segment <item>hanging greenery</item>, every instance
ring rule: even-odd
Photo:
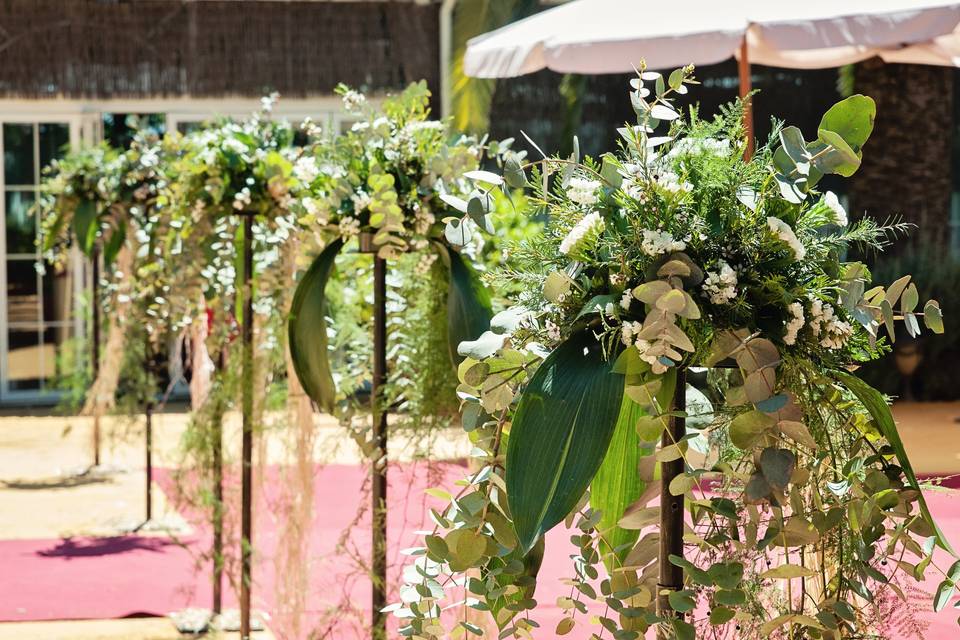
[[[512,265],[493,275],[495,287],[518,289],[515,306],[493,318],[489,332],[460,345],[459,398],[479,469],[467,478],[454,496],[436,488],[446,505],[431,512],[435,528],[412,554],[394,611],[405,637],[432,638],[482,635],[485,614],[500,637],[529,637],[537,626],[534,593],[546,532],[565,521],[575,548],[558,636],[590,621],[615,638],[639,638],[653,626],[662,637],[851,637],[877,633],[878,606],[885,597],[905,598],[905,583],[927,576],[935,544],[954,553],[932,520],[884,397],[851,373],[859,364],[887,353],[897,320],[912,334],[943,331],[939,304],[921,301],[910,276],[876,286],[864,264],[842,261],[847,247],[882,250],[905,226],[878,224],[868,216],[852,224],[834,194],[816,190],[824,174],[853,175],[873,126],[875,107],[871,98],[855,94],[824,114],[815,139],[808,142],[797,128],[777,124],[769,141],[747,160],[741,103],[730,105],[713,121],[682,113],[675,100],[695,84],[690,66],[665,76],[643,70],[631,82],[630,98],[638,123],[621,128],[619,151],[581,160],[575,140],[573,155],[530,161],[507,153],[501,174],[471,175],[477,186],[460,219],[447,224],[449,238],[472,213],[485,212],[493,189],[526,188],[533,206],[550,214],[546,231],[511,248]],[[666,464],[680,460],[682,468],[659,503],[681,496],[689,509],[681,553],[663,554],[656,497]],[[938,611],[948,603],[960,574],[959,562],[946,570],[934,604]],[[683,569],[687,581],[673,590],[657,584],[665,562]],[[708,374],[706,393],[680,383],[688,370],[722,365]],[[692,428],[678,440],[663,437],[680,417]]]
[[[488,215],[455,226],[456,239],[445,233],[442,212],[474,191],[468,177],[483,174],[477,169],[483,157],[497,157],[510,146],[453,134],[446,122],[429,119],[429,92],[422,81],[373,109],[362,94],[344,86],[338,87],[346,109],[358,119],[343,135],[318,137],[292,168],[301,185],[293,205],[301,224],[315,229],[322,249],[298,283],[289,320],[289,340],[293,363],[305,391],[326,411],[347,420],[356,412],[367,410],[350,395],[361,375],[342,376],[338,391],[329,359],[327,288],[335,262],[346,246],[360,238],[371,245],[360,247],[392,262],[393,285],[405,291],[391,306],[391,313],[401,326],[410,327],[406,340],[394,330],[394,338],[401,338],[398,348],[409,350],[390,357],[395,365],[409,364],[405,375],[394,375],[394,381],[415,380],[409,393],[394,385],[391,403],[401,400],[414,416],[433,412],[426,409],[441,395],[427,389],[438,384],[435,355],[437,346],[433,336],[447,334],[447,370],[459,360],[455,346],[486,331],[491,313],[490,299],[479,279],[472,257],[476,249],[475,232],[477,223],[491,229]],[[445,304],[436,298],[445,294]],[[335,328],[340,335],[347,328]],[[415,259],[404,256],[415,252]]]

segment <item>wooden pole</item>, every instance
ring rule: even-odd
[[[145,407],[145,440],[146,490],[146,523],[152,520],[152,486],[153,468],[152,435],[152,426],[153,404],[152,400],[148,400]]]
[[[215,397],[216,409],[213,417],[212,452],[214,503],[212,529],[213,527],[213,582],[212,609],[214,614],[220,614],[222,610],[222,577],[224,564],[223,525],[224,510],[223,505],[223,452],[222,448],[223,432],[224,400],[220,397]],[[225,344],[218,355],[217,369],[221,376],[225,375]]]
[[[752,90],[751,67],[748,55],[747,37],[745,34],[739,49],[738,69],[739,83],[739,95],[741,99],[745,99]],[[751,101],[747,100],[744,105],[743,119],[747,137],[747,145],[744,155],[744,159],[748,161],[752,158],[755,147],[755,138],[753,117]]]
[[[377,456],[371,465],[372,483],[372,597],[371,605],[372,627],[371,637],[377,640],[386,640],[386,615],[380,611],[386,606],[387,536],[387,409],[384,391],[387,380],[386,344],[387,340],[386,295],[386,261],[374,253],[374,350],[372,391],[371,396],[374,440],[377,446]]]
[[[242,293],[244,300],[242,334],[243,359],[242,364],[242,423],[241,532],[241,553],[240,632],[241,640],[249,640],[251,629],[251,578],[252,530],[252,459],[253,437],[253,341],[254,331],[252,273],[253,269],[252,229],[253,223],[253,212],[244,212],[243,282]]]
[[[661,463],[660,532],[659,557],[659,574],[657,608],[658,615],[665,618],[676,615],[668,599],[670,592],[682,590],[684,582],[683,569],[670,562],[669,557],[673,555],[683,557],[684,506],[684,495],[675,496],[670,493],[669,486],[672,480],[683,473],[685,463],[682,457],[678,459]],[[661,445],[665,448],[681,441],[685,434],[685,418],[681,416],[671,416],[669,424],[662,436]],[[686,380],[685,369],[678,366],[676,376],[676,385],[671,406],[671,412],[683,413],[686,409],[685,394]],[[662,640],[673,637],[672,631],[665,629],[665,625],[659,625],[657,637]]]
[[[94,248],[92,256],[91,281],[91,351],[92,373],[94,385],[99,375],[100,339],[100,314],[99,303],[100,253],[98,248]],[[94,398],[93,425],[93,449],[94,467],[98,467],[101,463],[100,451],[101,447],[101,436],[99,406]],[[96,393],[96,385],[93,389]]]

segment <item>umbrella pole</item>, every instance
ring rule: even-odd
[[[252,469],[253,427],[253,340],[254,332],[252,276],[253,262],[252,235],[253,212],[244,212],[243,282],[242,293],[244,298],[242,336],[242,467],[241,490],[241,558],[240,611],[240,640],[249,640],[251,632],[251,579],[252,531]]]
[[[672,480],[684,472],[685,463],[683,458],[661,463],[660,524],[659,571],[657,606],[657,615],[663,618],[675,617],[675,614],[669,601],[669,594],[683,589],[684,580],[683,569],[669,561],[671,554],[683,558],[684,498],[683,494],[676,496],[671,494],[669,487]],[[661,446],[665,448],[681,441],[685,434],[685,420],[682,416],[686,409],[685,394],[686,381],[685,368],[678,367],[676,373],[676,384],[670,410],[676,415],[670,417],[668,426],[663,433]],[[657,640],[665,640],[674,636],[673,631],[662,624],[658,627]]]
[[[748,55],[747,36],[745,35],[740,45],[739,52],[738,66],[739,86],[739,97],[744,100],[752,90],[751,71],[751,67]],[[755,146],[755,141],[752,105],[750,101],[744,103],[743,119],[747,137],[747,144],[744,155],[744,159],[748,161],[752,158]]]
[[[387,497],[387,408],[384,393],[387,377],[386,343],[387,339],[386,286],[386,261],[374,253],[374,345],[373,380],[371,397],[373,426],[373,438],[376,445],[376,457],[371,464],[372,496],[372,595],[371,606],[372,622],[371,637],[377,640],[386,640],[386,615],[381,611],[386,605],[387,537],[386,503]]]
[[[96,382],[99,375],[100,328],[99,294],[98,289],[100,274],[100,253],[98,248],[94,248],[91,260],[92,264],[91,273],[91,311],[92,315],[91,326],[91,357],[93,386],[96,394]],[[101,462],[100,450],[101,446],[100,411],[94,398],[93,425],[93,467],[99,467]]]

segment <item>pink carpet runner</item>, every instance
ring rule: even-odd
[[[64,540],[0,540],[0,621],[116,618],[164,614],[187,606],[210,607],[209,566],[196,561],[209,547],[209,530],[200,522],[194,534],[176,541],[163,537],[128,536],[109,538],[79,538]],[[350,558],[350,553],[365,559],[369,551],[368,521],[362,521],[349,528],[357,513],[366,474],[360,467],[332,465],[318,468],[315,478],[314,521],[308,537],[311,579],[303,637],[313,628],[327,633],[317,636],[338,639],[367,638],[364,626],[370,591],[369,582]],[[465,472],[462,466],[435,463],[429,478],[426,464],[390,467],[390,530],[391,587],[398,585],[397,574],[405,559],[400,549],[418,544],[416,530],[429,527],[425,508],[437,504],[422,492],[427,486],[450,485]],[[272,468],[257,499],[254,538],[255,547],[254,606],[273,614],[277,588],[275,559],[280,531],[271,508],[278,499],[279,479]],[[535,638],[554,638],[553,630],[562,613],[555,606],[556,597],[569,591],[559,581],[570,573],[568,533],[562,526],[548,534],[546,556],[536,597],[541,604],[536,617],[542,626]],[[928,496],[932,511],[953,544],[960,544],[960,492],[935,492]],[[928,640],[946,640],[958,637],[957,610],[949,607],[937,615],[931,611],[923,617],[932,624],[924,637]],[[237,605],[233,589],[228,583],[224,588],[226,608]],[[169,494],[173,483],[168,473],[160,472],[159,483]],[[284,626],[280,619],[270,624],[281,639],[291,637],[276,626]],[[931,580],[923,586],[931,592],[937,584]]]

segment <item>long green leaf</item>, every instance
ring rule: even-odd
[[[910,487],[918,490],[921,513],[924,519],[934,531],[938,545],[956,557],[956,553],[942,532],[934,521],[921,491],[888,404],[881,393],[857,377],[844,371],[834,371],[837,380],[856,396],[871,415],[881,433],[886,439],[893,449],[899,465],[903,470]]]
[[[621,375],[612,373],[612,362],[604,359],[601,347],[589,330],[571,336],[543,361],[522,393],[510,432],[506,461],[506,480],[509,505],[520,543],[525,550],[530,548],[538,537],[558,523],[574,508],[600,467],[614,433],[624,391],[624,381]]]
[[[492,316],[492,308],[489,293],[483,285],[477,272],[459,252],[449,250],[450,282],[448,297],[447,327],[449,352],[452,362],[456,367],[464,358],[458,354],[458,345],[464,341],[474,340],[488,330]]]
[[[288,322],[289,347],[294,368],[298,378],[305,391],[324,411],[333,412],[336,392],[328,358],[328,342],[326,326],[326,300],[325,289],[337,256],[343,245],[342,240],[337,239],[326,247],[317,257],[297,285]]]
[[[639,464],[641,458],[640,441],[636,426],[639,419],[647,413],[645,408],[624,395],[612,440],[602,463],[591,484],[590,502],[593,508],[602,511],[599,529],[603,534],[604,542],[601,546],[601,553],[605,556],[614,549],[618,549],[617,556],[622,563],[641,531],[624,529],[616,525],[627,507],[639,499],[647,485],[640,479]],[[657,397],[661,407],[668,407],[676,385],[676,370],[672,368],[663,378],[663,382]]]
[[[74,211],[73,222],[74,233],[80,250],[88,257],[92,256],[92,252],[96,241],[97,225],[96,226],[97,213],[96,206],[94,202],[90,200],[81,200]]]

